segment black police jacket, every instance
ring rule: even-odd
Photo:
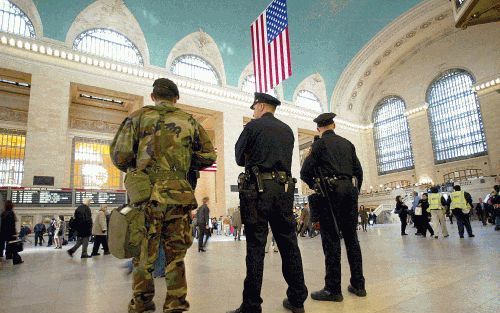
[[[362,186],[363,176],[362,168],[356,153],[354,145],[348,140],[338,135],[332,129],[324,132],[320,139],[313,143],[310,154],[303,163],[301,171],[301,179],[312,189],[314,185],[314,179],[317,175],[317,168],[321,169],[322,174],[326,177],[335,175],[340,176],[356,177],[359,190]]]

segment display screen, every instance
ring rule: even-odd
[[[18,204],[20,206],[71,206],[72,202],[72,192],[63,190],[33,190],[26,189],[22,190],[12,190],[11,195],[11,199],[14,204]]]
[[[3,201],[7,200],[7,191],[6,189],[2,189],[1,191],[0,189],[0,193],[1,197],[0,200],[4,200]]]
[[[75,206],[81,204],[85,198],[91,198],[92,200],[91,205],[110,204],[115,205],[121,205],[126,203],[126,192],[117,192],[95,191],[75,191]]]

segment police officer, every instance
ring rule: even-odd
[[[179,96],[178,87],[170,80],[161,77],[154,82],[151,97],[156,106],[146,106],[128,116],[121,125],[111,145],[111,157],[114,164],[122,171],[127,173],[125,180],[127,186],[127,177],[131,172],[138,177],[146,177],[147,183],[152,186],[148,200],[134,205],[144,211],[145,217],[146,236],[140,256],[133,258],[134,271],[133,276],[133,297],[129,305],[129,313],[155,312],[153,272],[155,259],[157,259],[160,240],[166,255],[166,278],[167,292],[163,312],[181,312],[189,310],[189,304],[186,300],[187,286],[184,259],[187,250],[191,245],[193,240],[190,223],[190,211],[198,206],[187,176],[189,170],[198,170],[212,165],[216,158],[213,146],[205,130],[193,117],[175,106]],[[129,195],[136,191],[132,185],[128,191]]]
[[[291,176],[291,166],[294,143],[294,135],[289,126],[277,119],[274,115],[277,106],[281,104],[279,100],[269,95],[261,93],[255,93],[255,100],[251,107],[255,119],[246,125],[235,146],[236,161],[239,166],[245,166],[246,173],[239,176],[241,218],[245,228],[247,251],[246,259],[247,275],[244,282],[243,301],[239,308],[227,313],[261,313],[261,291],[266,241],[269,223],[276,242],[281,253],[283,275],[288,285],[287,296],[282,303],[285,308],[295,313],[300,313],[304,312],[303,304],[307,297],[307,289],[305,285],[301,256],[295,233],[296,225],[293,213],[293,208],[295,181]]]
[[[348,291],[360,297],[366,296],[365,283],[362,267],[362,256],[356,230],[358,219],[357,203],[358,197],[358,191],[361,187],[363,176],[362,168],[356,155],[355,148],[351,142],[335,133],[334,113],[324,113],[313,119],[322,138],[313,143],[310,154],[304,162],[301,171],[301,178],[311,189],[315,188],[316,179],[322,178],[325,193],[321,203],[315,202],[314,205],[319,212],[319,217],[321,228],[321,236],[325,260],[326,272],[324,289],[311,293],[312,299],[320,301],[332,301],[339,302],[343,300],[341,288],[341,252],[339,230],[343,236],[345,242],[351,273],[350,285]],[[353,185],[353,176],[357,183]],[[336,231],[335,223],[340,228]]]
[[[472,208],[472,198],[470,194],[461,190],[461,187],[458,185],[454,185],[454,192],[451,193],[450,198],[451,198],[450,207],[451,213],[456,216],[457,221],[457,225],[459,233],[460,238],[464,238],[464,225],[469,237],[476,237],[472,232],[469,216],[470,209]]]
[[[429,206],[427,210],[430,212],[435,234],[433,238],[438,239],[438,225],[441,224],[441,231],[444,238],[450,237],[446,226],[445,213],[445,209],[447,205],[446,199],[440,194],[437,186],[433,186],[430,190],[428,197]]]

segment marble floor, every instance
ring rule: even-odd
[[[498,312],[500,305],[500,233],[474,222],[473,227],[476,237],[459,239],[455,225],[447,225],[452,229],[450,238],[444,239],[421,238],[412,235],[404,237],[399,236],[399,225],[378,225],[360,234],[368,298],[356,298],[347,292],[349,273],[344,252],[342,257],[344,298],[343,303],[322,303],[308,299],[305,304],[306,312],[322,313],[331,312],[376,312],[475,313]],[[65,249],[37,248],[26,248],[22,254],[25,264],[15,266],[5,262],[0,262],[0,313],[110,313],[127,312],[127,304],[131,295],[131,277],[126,275],[120,265],[124,262],[109,256],[100,256],[85,260],[68,258]],[[245,253],[245,241],[236,241],[221,238],[208,243],[208,253],[200,254],[194,246],[187,254],[190,312],[201,313],[221,313],[238,306],[241,300],[242,284],[245,273],[244,257]],[[281,260],[279,254],[271,251],[266,257],[262,296],[264,300],[263,313],[287,313],[280,305],[285,294],[286,285],[281,275]],[[310,292],[323,288],[324,262],[320,238],[300,238],[306,282]],[[155,298],[158,309],[162,306],[166,283],[161,279],[156,279],[157,294]],[[409,233],[415,232],[410,228]]]

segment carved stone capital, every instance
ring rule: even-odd
[[[0,107],[0,120],[16,122],[27,123],[28,117],[28,112],[13,109],[4,107]]]
[[[70,128],[84,130],[97,132],[112,133],[116,133],[120,125],[103,121],[97,120],[88,120],[76,118],[71,118],[70,123]]]

